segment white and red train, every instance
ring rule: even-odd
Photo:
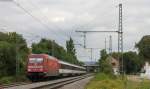
[[[52,56],[50,56],[46,54],[31,54],[31,56],[30,54],[28,58],[27,69],[27,75],[30,79],[41,78],[53,76],[61,76],[76,75],[82,74],[86,73],[86,69],[84,67],[75,65],[73,64],[71,64],[67,62],[61,61],[56,58]]]

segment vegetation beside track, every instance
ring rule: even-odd
[[[103,49],[105,50],[101,50],[101,54],[100,56],[99,63],[100,67],[99,70],[101,73],[96,74],[94,78],[91,81],[86,87],[86,89],[150,89],[150,80],[141,80],[139,77],[139,81],[133,80],[135,79],[130,79],[125,76],[124,77],[118,76],[113,76],[113,65],[111,64],[111,60],[108,59],[108,57],[112,57],[116,59],[117,61],[121,61],[121,57],[121,53],[113,52],[112,54],[108,54],[107,51],[108,50]],[[150,36],[145,36],[134,46],[137,48],[138,48],[139,53],[131,51],[127,52],[125,52],[122,54],[123,56],[123,63],[124,73],[128,75],[133,74],[138,74],[140,73],[143,66],[145,62],[150,62],[150,55],[149,57],[150,49]],[[121,65],[120,68],[121,70]],[[118,71],[120,71],[119,69]]]
[[[89,82],[85,88],[86,89],[149,89],[150,87],[150,80],[143,80],[139,82],[140,81],[136,81],[128,80],[126,76],[125,76],[122,78],[121,76],[117,76],[101,73],[97,73],[99,74],[96,74],[94,78]]]
[[[27,78],[23,77],[25,76],[26,64],[27,55],[29,54],[29,50],[27,46],[27,44],[25,40],[22,35],[18,34],[15,32],[4,33],[0,32],[0,84],[9,83],[15,82],[20,79],[25,79],[21,81],[23,81]],[[18,66],[18,70],[16,72],[16,66]],[[17,78],[16,76],[17,74]]]
[[[27,76],[23,75],[18,77],[14,76],[5,76],[1,78],[0,79],[0,84],[9,84],[17,82],[29,82],[31,81],[27,78],[25,77]]]

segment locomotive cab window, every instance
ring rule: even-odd
[[[42,63],[43,62],[43,58],[29,58],[29,63]]]

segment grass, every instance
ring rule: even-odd
[[[6,76],[8,77],[4,77],[0,78],[0,84],[8,84],[14,82],[15,78],[11,76]]]
[[[98,73],[100,74],[96,74],[94,78],[88,83],[85,89],[150,89],[150,81],[148,80],[143,80],[142,82],[136,81],[127,80],[127,78],[125,77],[123,78],[119,76],[118,77],[111,75],[104,74],[102,73]]]
[[[120,79],[120,78],[115,77],[117,76],[108,75],[101,73],[97,74],[95,76],[91,81],[86,87],[86,89],[121,89],[122,88],[124,84],[123,83]]]
[[[20,76],[16,78],[16,76],[4,76],[0,78],[0,84],[8,84],[16,82],[28,82],[29,81],[25,75],[21,75],[23,76]]]

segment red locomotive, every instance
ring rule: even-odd
[[[27,66],[27,76],[32,80],[46,77],[55,76],[59,76],[64,75],[62,76],[73,75],[82,74],[86,73],[85,68],[83,67],[72,64],[62,61],[61,61],[56,58],[52,56],[50,56],[46,54],[33,54],[29,55]]]

